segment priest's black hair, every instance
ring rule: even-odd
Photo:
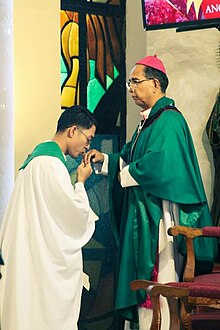
[[[57,132],[64,131],[65,129],[74,125],[78,126],[82,128],[87,129],[91,128],[93,125],[97,126],[97,123],[95,117],[85,106],[81,105],[77,105],[65,109],[61,115],[58,121],[57,126]]]

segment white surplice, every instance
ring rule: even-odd
[[[49,156],[40,156],[33,159],[24,170],[21,170],[17,178],[12,196],[2,224],[0,235],[0,246],[5,265],[0,267],[2,278],[0,282],[0,330],[76,330],[79,315],[83,280],[83,268],[81,248],[87,243],[93,234],[97,217],[90,207],[88,198],[83,183],[76,183],[74,188],[71,183],[69,174],[63,163],[57,158]]]

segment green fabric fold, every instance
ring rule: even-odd
[[[192,227],[201,227],[213,225],[207,203],[199,168],[190,132],[184,118],[180,112],[173,109],[166,109],[147,127],[140,134],[131,155],[131,149],[137,134],[137,130],[133,136],[131,142],[125,145],[119,154],[109,155],[109,177],[111,217],[113,225],[113,229],[119,246],[118,275],[116,302],[115,310],[120,310],[125,318],[136,321],[136,313],[134,313],[134,306],[145,300],[145,292],[133,292],[129,286],[130,282],[136,279],[151,279],[151,275],[156,259],[159,227],[162,211],[162,201],[167,200],[178,203],[180,211],[180,224]],[[195,240],[196,262],[197,270],[202,273],[211,271],[217,252],[216,240],[208,238],[199,238]],[[122,189],[118,181],[118,174],[119,170],[118,162],[120,156],[129,166],[129,172],[139,185]],[[163,96],[152,108],[149,119],[162,108],[169,105],[174,106],[174,101]],[[181,237],[178,244],[179,252],[185,256],[185,243]]]

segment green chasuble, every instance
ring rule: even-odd
[[[133,292],[129,286],[130,282],[136,279],[151,279],[151,275],[156,259],[158,244],[159,223],[162,216],[162,201],[167,200],[178,204],[179,210],[180,225],[184,225],[192,227],[202,227],[212,225],[197,159],[189,129],[183,116],[174,106],[174,101],[166,97],[162,97],[153,107],[138,138],[136,130],[130,142],[125,145],[120,153],[109,155],[109,182],[113,229],[119,246],[118,277],[116,297],[116,310],[120,310],[125,319],[137,320],[137,304],[145,300],[145,292]],[[216,240],[211,238],[197,238],[195,244],[197,271],[204,272],[211,271],[217,252]],[[122,189],[118,181],[119,163],[119,156],[129,165],[129,172],[139,185]],[[185,244],[183,239],[179,239],[178,247],[181,254],[185,255]],[[165,109],[162,113],[161,109]]]

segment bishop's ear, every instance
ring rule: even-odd
[[[153,79],[154,83],[154,87],[156,88],[160,87],[160,83],[158,79]]]

